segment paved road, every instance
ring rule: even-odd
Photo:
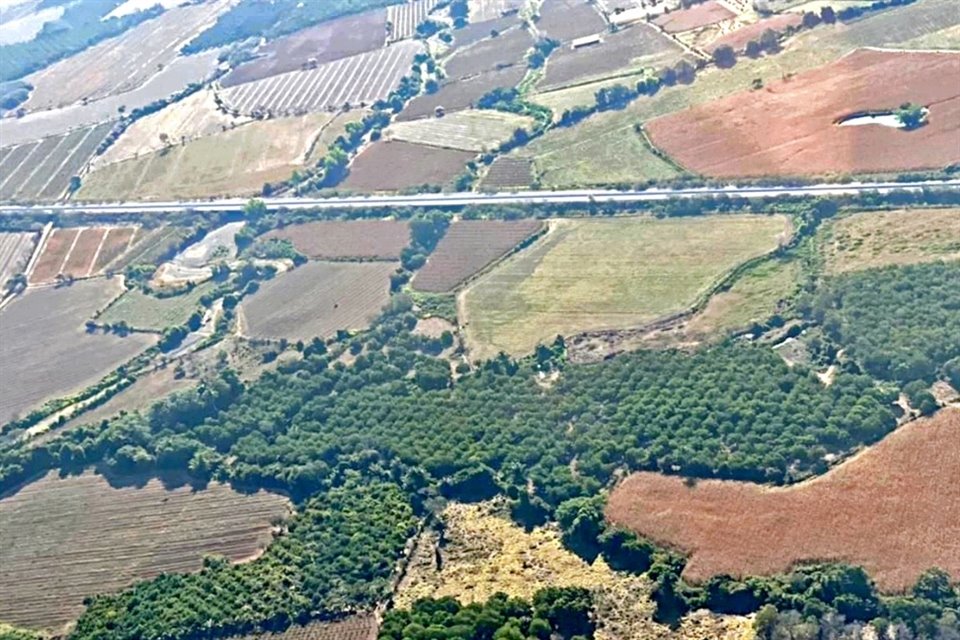
[[[284,197],[262,199],[269,209],[355,208],[368,207],[426,207],[495,204],[506,205],[600,203],[620,203],[661,201],[673,198],[689,198],[722,195],[752,198],[816,195],[830,196],[851,195],[872,191],[886,193],[896,190],[916,191],[925,188],[946,188],[960,191],[960,179],[942,181],[839,183],[798,186],[729,186],[720,188],[658,189],[617,191],[603,190],[536,191],[509,193],[461,193],[313,198]],[[176,213],[190,210],[202,212],[224,212],[241,211],[249,200],[240,198],[207,201],[131,202],[95,204],[15,205],[0,205],[0,215],[49,212],[63,213],[124,214],[136,213],[153,214]]]

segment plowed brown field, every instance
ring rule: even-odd
[[[449,291],[505,254],[522,241],[542,228],[543,223],[538,220],[497,221],[493,220],[458,221],[452,225],[440,242],[424,267],[418,272],[413,281],[414,289],[430,292],[445,292]]]
[[[136,227],[82,227],[80,228],[58,228],[52,231],[41,250],[41,254],[29,278],[30,284],[52,282],[59,274],[76,278],[82,278],[97,275],[110,262],[126,251]]]
[[[689,8],[660,15],[652,21],[669,33],[676,33],[694,29],[735,17],[734,13],[714,0],[710,0]]]
[[[22,626],[40,629],[57,629],[83,611],[83,597],[117,590],[160,573],[199,570],[205,554],[221,554],[233,560],[247,559],[259,553],[272,539],[272,521],[289,515],[289,500],[263,491],[245,496],[214,482],[206,490],[196,491],[187,486],[168,491],[156,478],[141,487],[112,488],[103,477],[88,472],[80,476],[61,479],[53,472],[0,502],[0,591],[0,619]]]
[[[265,238],[278,238],[290,240],[296,249],[308,257],[316,259],[376,259],[397,260],[410,240],[409,226],[406,222],[390,220],[365,220],[347,221],[329,220],[293,225],[267,232]]]
[[[858,50],[831,64],[772,84],[760,91],[747,91],[649,121],[646,128],[653,143],[690,171],[716,177],[785,176],[876,173],[939,168],[960,162],[960,83],[948,79],[960,77],[960,53]],[[838,126],[840,120],[853,114],[894,109],[906,101],[929,107],[929,123],[911,132],[882,125]]]
[[[376,640],[379,624],[374,616],[360,614],[340,621],[330,622],[316,622],[304,626],[294,625],[281,632],[270,632],[245,636],[233,640]]]
[[[864,566],[884,592],[898,592],[909,588],[926,568],[941,567],[960,581],[960,484],[950,480],[960,477],[960,409],[945,409],[933,417],[905,425],[874,446],[819,478],[788,488],[768,488],[755,484],[724,481],[702,481],[691,487],[683,479],[652,473],[636,473],[613,490],[606,513],[609,520],[691,554],[683,576],[697,582],[722,573],[737,576],[780,573],[799,562],[836,560]]]
[[[475,158],[476,154],[472,152],[438,148],[404,142],[386,142],[381,140],[370,145],[356,157],[350,167],[350,173],[340,186],[345,189],[367,192],[404,190],[428,185],[446,187],[464,170],[467,162]]]

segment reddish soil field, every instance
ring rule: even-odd
[[[85,277],[89,275],[99,247],[107,230],[103,228],[89,228],[83,228],[61,270],[65,275],[77,278]]]
[[[240,66],[225,77],[221,83],[225,86],[232,86],[299,69],[312,58],[320,64],[380,48],[384,45],[386,34],[386,9],[379,9],[328,21],[277,39],[263,47],[258,53],[260,57]]]
[[[317,622],[302,626],[295,625],[282,632],[274,632],[244,636],[241,640],[376,640],[378,632],[378,626],[375,616],[358,615],[340,621],[332,622]]]
[[[605,31],[607,24],[594,7],[585,0],[544,0],[540,10],[540,17],[536,24],[537,30],[543,32],[550,37],[563,42]]]
[[[496,220],[456,221],[443,237],[423,268],[417,273],[412,283],[415,289],[430,292],[447,292],[507,253],[521,242],[542,228],[542,222],[537,220],[500,221]]]
[[[677,33],[698,28],[736,17],[735,14],[714,0],[709,0],[692,7],[660,15],[653,22],[669,33]]]
[[[960,161],[960,83],[945,80],[960,77],[960,55],[953,53],[907,52],[858,50],[831,64],[773,84],[760,91],[744,91],[716,101],[654,119],[647,124],[647,131],[654,144],[690,171],[714,177],[797,176],[806,175],[878,173],[941,168]],[[912,132],[880,125],[838,126],[838,121],[856,113],[894,109],[907,101],[930,108],[928,123]]]
[[[290,240],[296,249],[308,257],[316,259],[379,259],[398,260],[402,251],[410,242],[409,226],[406,222],[389,220],[369,220],[343,221],[329,220],[293,225],[271,231],[266,234],[264,238],[280,238]]]
[[[438,148],[403,142],[388,142],[380,141],[371,145],[356,157],[350,167],[350,174],[342,184],[342,188],[360,191],[395,191],[427,185],[445,186],[450,184],[464,169],[467,162],[475,158],[476,154],[472,152]]]
[[[188,485],[169,491],[157,480],[138,479],[135,484],[114,489],[103,477],[89,473],[63,479],[54,472],[0,501],[0,546],[3,550],[3,560],[0,564],[0,619],[29,628],[57,630],[82,613],[84,596],[114,591],[164,572],[199,571],[205,554],[220,554],[236,561],[254,558],[272,541],[272,521],[290,515],[288,499],[261,491],[247,496],[214,482],[206,489],[196,492]]]
[[[134,234],[136,231],[136,227],[110,227],[108,230],[93,268],[93,272],[97,273],[101,271],[114,260],[124,253],[130,245]]]
[[[751,40],[759,41],[763,32],[769,29],[779,33],[784,32],[787,28],[799,26],[802,22],[802,15],[795,13],[786,13],[773,16],[743,27],[716,39],[707,46],[706,50],[711,53],[722,45],[729,45],[736,51],[743,51]]]
[[[397,121],[408,121],[434,115],[436,107],[443,107],[448,113],[472,107],[478,99],[493,89],[515,87],[523,78],[528,70],[522,65],[515,65],[504,69],[485,73],[467,80],[444,83],[436,93],[415,97],[397,117]]]
[[[607,509],[608,520],[691,555],[683,576],[697,582],[722,573],[735,576],[776,574],[804,561],[840,561],[864,566],[884,592],[901,592],[912,586],[923,570],[940,566],[960,581],[960,484],[946,480],[960,477],[960,409],[945,409],[932,418],[908,423],[880,442],[821,477],[787,488],[769,488],[754,484],[725,481],[701,481],[690,487],[680,478],[651,473],[632,474],[612,492]]]
[[[81,229],[77,228],[59,228],[52,231],[41,250],[41,254],[29,276],[30,283],[38,283],[52,281],[60,271],[67,255]]]
[[[495,38],[488,38],[470,46],[460,49],[444,63],[444,69],[448,78],[452,80],[468,78],[487,71],[496,70],[523,63],[525,55],[533,44],[533,39],[525,29],[516,28],[505,32]]]

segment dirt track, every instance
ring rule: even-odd
[[[960,161],[960,84],[948,79],[960,77],[960,53],[911,53],[859,50],[831,64],[776,83],[758,91],[744,91],[710,103],[654,119],[645,125],[653,143],[690,171],[714,177],[785,176],[876,173],[941,168]],[[894,109],[907,101],[930,108],[929,123],[912,131],[877,125],[839,127],[836,121],[858,112]]]

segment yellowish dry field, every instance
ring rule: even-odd
[[[395,599],[396,607],[409,607],[417,598],[452,596],[463,602],[483,601],[498,591],[529,599],[539,589],[549,586],[582,586],[595,591],[598,614],[598,640],[690,640],[704,638],[723,640],[738,640],[752,638],[749,618],[717,616],[702,612],[692,615],[675,631],[652,621],[653,604],[649,597],[651,584],[646,577],[614,572],[601,558],[589,564],[563,547],[556,527],[540,527],[527,532],[508,519],[498,502],[474,504],[451,503],[442,514],[446,525],[444,545],[440,548],[443,569],[436,568],[436,535],[429,532],[422,537]]]
[[[258,195],[265,183],[288,179],[294,171],[309,165],[324,154],[326,147],[342,134],[347,123],[362,117],[357,111],[340,114],[316,113],[304,116],[252,122],[227,131],[172,146],[141,157],[118,162],[93,172],[84,179],[83,187],[75,194],[78,200],[110,201],[123,200],[159,200]]]
[[[411,121],[398,122],[390,126],[384,133],[385,139],[403,141],[431,146],[469,151],[485,152],[494,150],[503,142],[510,139],[516,129],[529,129],[533,124],[533,119],[529,117],[500,111],[469,109],[448,114],[441,118],[429,117]]]
[[[207,136],[221,133],[251,120],[249,117],[235,117],[225,114],[217,109],[213,91],[206,88],[157,112],[134,122],[103,155],[95,159],[94,168],[145,155],[163,149],[166,145],[161,137],[165,135],[172,144],[181,144],[182,140],[190,141]]]
[[[937,260],[960,260],[960,208],[930,210],[901,210],[885,212],[866,212],[840,218],[825,225],[820,234],[820,250],[828,273],[841,273],[890,265],[904,265]]]
[[[460,308],[472,357],[484,359],[502,350],[517,355],[530,352],[538,342],[551,340],[557,335],[571,336],[584,331],[628,328],[657,320],[690,307],[729,271],[746,260],[774,250],[790,236],[790,222],[783,216],[736,215],[662,220],[640,217],[605,219],[569,219],[552,221],[549,233],[540,242],[512,257],[481,278],[461,295]]]

